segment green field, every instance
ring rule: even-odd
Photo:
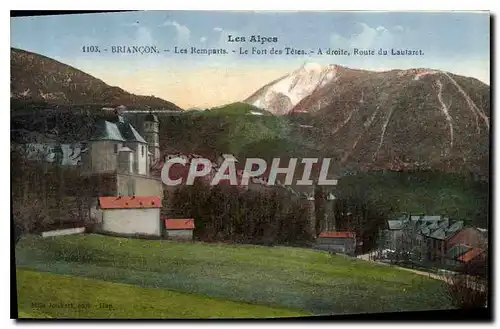
[[[33,272],[18,272],[20,311],[33,315],[33,310],[24,306],[42,300],[34,300],[34,296],[38,296],[47,303],[61,301],[66,303],[82,301],[92,303],[108,298],[110,304],[116,303],[124,310],[136,310],[125,312],[127,317],[148,317],[150,306],[144,302],[152,302],[157,298],[179,300],[172,303],[181,305],[191,298],[204,308],[186,310],[186,317],[227,316],[259,317],[274,316],[296,316],[302,314],[334,314],[444,309],[449,309],[451,305],[445,296],[442,282],[390,267],[299,248],[193,243],[179,243],[168,241],[153,241],[118,238],[96,235],[81,235],[68,237],[41,238],[32,236],[23,237],[16,247],[16,262],[18,268],[71,276],[65,277],[38,275]],[[246,303],[244,309],[232,314],[232,306],[223,302]],[[159,317],[178,317],[183,315],[166,310]],[[109,293],[110,290],[127,291],[116,295]],[[123,284],[112,288],[99,288],[118,283]],[[88,287],[98,287],[94,295]],[[112,317],[119,317],[122,311],[117,311]],[[65,315],[49,313],[53,318]],[[56,288],[53,293],[49,292],[51,286]],[[212,302],[219,306],[212,310]],[[87,281],[80,278],[92,279],[97,281]]]
[[[263,318],[301,316],[307,314],[263,306],[216,299],[203,296],[117,283],[23,270],[18,270],[16,274],[19,299],[20,318],[150,318],[247,318],[256,317]]]

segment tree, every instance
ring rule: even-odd
[[[343,195],[341,193],[335,203],[335,214],[337,230],[342,231],[352,231],[356,233],[357,241],[362,243],[362,252],[368,252],[376,246],[376,239],[380,230],[384,225],[389,215],[389,211],[383,205],[377,204],[362,195],[350,194],[352,195]]]
[[[25,148],[13,146],[11,149],[12,189],[11,194],[13,226],[15,235],[16,244],[24,234],[32,231],[42,224],[46,214],[44,205],[37,190],[44,187],[40,185],[40,170],[34,166],[30,165],[25,158]]]
[[[208,186],[200,183],[200,185],[179,187],[169,198],[167,202],[174,213],[194,218],[196,227],[195,234],[198,239],[213,241],[225,241],[229,240],[243,242],[270,245],[281,244],[306,245],[312,240],[308,233],[308,219],[305,215],[305,208],[299,201],[288,194],[279,192],[275,190],[265,191],[243,191],[230,187]]]

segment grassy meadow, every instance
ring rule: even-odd
[[[110,318],[163,319],[168,318],[182,319],[209,318],[250,318],[254,317],[265,318],[301,316],[308,315],[305,313],[264,306],[218,299],[205,296],[151,288],[145,288],[140,286],[89,279],[72,276],[44,273],[26,270],[17,270],[17,286],[19,297],[19,318],[95,318],[99,319]]]
[[[151,306],[142,303],[158,299],[177,300],[180,305],[191,298],[205,309],[186,310],[186,317],[226,316],[231,317],[252,317],[315,315],[444,309],[452,307],[443,292],[442,282],[397,269],[367,262],[300,248],[194,243],[180,243],[169,241],[152,241],[110,237],[97,235],[81,235],[62,237],[42,238],[31,236],[23,237],[16,247],[17,276],[20,311],[31,314],[33,310],[25,307],[32,302],[84,302],[95,303],[103,301],[120,307],[130,317],[149,317]],[[225,311],[233,302],[256,306],[240,313]],[[159,312],[159,317],[177,317],[182,316],[176,311],[172,313]],[[99,313],[95,316],[119,317],[122,311],[115,311],[116,315]],[[75,315],[67,313],[47,315],[55,317]],[[111,291],[125,291],[115,295]],[[219,307],[212,310],[212,302]],[[91,293],[93,284],[97,288]]]

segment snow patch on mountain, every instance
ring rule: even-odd
[[[415,75],[414,80],[420,80],[420,78],[424,77],[424,76],[436,74],[440,72],[441,71],[431,70],[424,70],[419,72]]]
[[[286,114],[303,99],[308,96],[314,91],[335,80],[337,76],[337,66],[333,65],[323,66],[316,63],[305,63],[302,67],[264,88],[259,92],[251,97],[251,104],[257,107],[265,109],[275,114]],[[290,102],[280,102],[276,101],[281,97],[287,98]]]

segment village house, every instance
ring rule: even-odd
[[[331,252],[340,253],[348,255],[353,256],[355,255],[357,243],[356,242],[356,234],[353,232],[323,232],[319,234],[313,249],[328,251]]]
[[[20,139],[28,158],[45,161],[64,166],[75,166],[80,169],[82,177],[85,177],[87,185],[92,188],[94,196],[117,195],[163,195],[160,178],[150,175],[150,168],[160,160],[159,131],[159,121],[156,115],[148,113],[139,127],[134,127],[125,116],[128,111],[125,107],[121,106],[115,109],[109,109],[103,108],[105,114],[94,124],[82,132],[82,136],[67,137],[59,135],[55,128],[43,134],[35,133],[25,133],[25,137]],[[52,113],[48,108],[45,112]],[[54,120],[59,120],[56,115]]]
[[[458,232],[446,241],[447,257],[446,256],[447,264],[457,266],[475,261],[484,260],[487,252],[487,245],[488,241],[487,236],[487,230],[477,228],[469,227]]]
[[[392,256],[400,260],[409,260],[424,265],[446,267],[457,267],[481,254],[481,251],[487,243],[485,234],[479,229],[473,228],[464,228],[464,221],[455,221],[451,222],[448,218],[439,216],[429,216],[403,215],[401,217],[387,221],[387,227],[381,231],[379,245],[379,257],[386,257],[388,254],[380,254],[385,250],[390,251]]]
[[[97,231],[127,236],[139,235],[160,237],[162,233],[162,225],[160,218],[161,198],[158,196],[108,196],[108,197],[98,197],[98,204],[95,213],[97,225]]]
[[[164,219],[164,225],[165,231],[164,236],[170,240],[193,241],[193,232],[195,228],[194,219]]]
[[[89,185],[96,186],[101,196],[112,196],[116,195],[131,196],[163,196],[163,184],[157,177],[153,177],[150,173],[150,166],[157,161],[159,156],[158,131],[159,122],[155,115],[149,114],[144,123],[145,139],[140,135],[131,123],[126,120],[118,110],[111,118],[99,120],[92,129],[92,133],[88,141],[83,142],[84,148],[81,154],[82,168],[82,175],[89,181]]]
[[[159,144],[159,121],[156,115],[149,113],[146,117],[143,124],[144,137],[139,134],[135,127],[123,117],[123,108],[114,111],[112,115],[98,121],[92,131],[89,139],[82,143],[85,147],[81,153],[81,175],[97,195],[97,201],[90,211],[91,220],[95,222],[97,231],[126,236],[148,236],[161,237],[163,232],[163,224],[160,219],[163,195],[163,185],[160,179],[151,175],[150,168],[160,159]]]
[[[92,117],[88,122],[94,124],[86,126],[80,135],[60,135],[55,127],[45,134],[27,135],[36,138],[19,138],[19,144],[26,152],[27,157],[36,160],[51,162],[58,166],[72,166],[75,172],[81,176],[70,182],[78,187],[68,187],[69,193],[59,198],[66,206],[65,214],[61,214],[57,225],[61,227],[72,226],[76,224],[89,227],[97,225],[96,230],[125,235],[136,234],[153,235],[157,236],[163,226],[159,218],[163,195],[163,185],[160,179],[151,175],[151,168],[160,158],[159,133],[159,121],[157,116],[146,112],[139,126],[134,126],[126,115],[126,109],[122,106],[115,109],[100,109],[105,111],[99,111],[98,118]],[[53,113],[47,110],[44,114],[44,127],[48,128],[47,117],[56,123],[60,120],[59,112],[54,110]],[[48,138],[40,138],[47,134]]]

